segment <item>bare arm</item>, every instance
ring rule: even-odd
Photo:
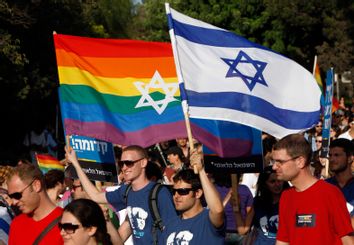
[[[129,221],[128,220],[127,218],[121,225],[118,230],[120,236],[123,241],[125,242],[129,237],[132,233],[132,232]]]
[[[274,245],[289,245],[289,243],[280,241],[278,240],[276,240],[276,244]]]
[[[109,234],[113,245],[122,245],[124,244],[119,234],[117,229],[114,226],[110,220],[109,218],[106,223],[107,229],[107,233]]]
[[[236,226],[237,231],[240,235],[244,235],[250,230],[252,222],[254,215],[254,210],[252,206],[248,211],[245,219],[243,219],[240,211],[234,212],[236,223],[237,228]]]
[[[67,158],[69,162],[71,162],[74,167],[83,187],[88,194],[91,199],[96,202],[106,204],[107,200],[104,192],[99,191],[91,182],[83,171],[79,163],[77,158],[76,153],[71,147],[65,147],[66,157]]]
[[[354,234],[352,234],[353,232],[351,234],[341,237],[342,244],[345,245],[354,245],[354,236],[353,236]]]
[[[230,200],[231,198],[232,190],[230,187],[230,189],[225,197],[224,196],[223,203],[223,207],[225,208],[227,204]]]
[[[201,183],[205,199],[209,209],[209,216],[210,220],[214,227],[219,228],[224,224],[224,208],[220,196],[213,183],[209,179],[205,171],[202,163],[201,154],[199,154],[195,150],[191,155],[191,165],[192,167],[196,166],[198,170]]]

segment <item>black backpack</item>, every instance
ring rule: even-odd
[[[153,223],[152,228],[153,244],[158,244],[157,237],[157,229],[158,229],[163,232],[164,228],[163,224],[158,208],[158,194],[161,189],[165,186],[168,188],[167,186],[158,182],[154,184],[154,185],[150,191],[149,196],[149,208],[150,212],[152,215]],[[124,201],[127,206],[127,200],[128,194],[132,188],[130,183],[126,189],[124,195]]]

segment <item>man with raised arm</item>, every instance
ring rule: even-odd
[[[153,234],[152,229],[153,221],[149,206],[149,194],[155,183],[149,181],[146,175],[146,168],[148,161],[148,155],[145,149],[139,146],[134,145],[124,148],[122,151],[121,159],[118,164],[123,173],[125,181],[131,183],[131,189],[125,201],[125,196],[127,184],[112,192],[101,192],[94,186],[83,171],[79,164],[75,151],[67,147],[66,150],[66,158],[72,163],[75,168],[82,185],[92,200],[102,204],[109,203],[118,211],[122,209],[127,208],[129,220],[129,224],[126,220],[118,230],[124,242],[132,232],[133,238],[134,245],[145,244],[153,244]],[[158,207],[164,226],[169,218],[177,217],[173,204],[171,195],[167,188],[162,188],[158,195]],[[157,236],[159,239],[161,235],[158,230]]]
[[[173,178],[173,198],[176,208],[180,212],[180,216],[170,220],[163,234],[162,244],[166,245],[175,244],[214,244],[212,245],[224,244],[225,228],[225,217],[223,205],[218,192],[213,184],[209,179],[202,164],[201,156],[197,152],[193,152],[191,156],[191,166],[196,168],[199,174],[195,174],[192,169],[183,170],[179,171]],[[201,200],[204,195],[208,208],[203,208]]]

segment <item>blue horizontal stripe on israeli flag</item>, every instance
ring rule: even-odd
[[[201,119],[195,118],[190,118],[190,122],[205,130],[219,138],[220,140],[228,138],[235,138],[243,140],[248,140],[253,142],[252,147],[252,154],[262,154],[262,144],[260,143],[261,139],[261,131],[251,127],[238,123],[220,120]]]
[[[276,53],[276,52],[258,44],[250,41],[229,31],[225,30],[215,29],[210,29],[182,23],[172,18],[171,14],[168,14],[168,18],[171,22],[173,26],[175,36],[180,36],[192,42],[210,46],[222,47],[231,48],[257,48],[267,50]]]
[[[190,118],[190,121],[194,123],[205,130],[219,138],[238,138],[246,140],[251,140],[250,136],[252,135],[252,129],[251,127],[236,123],[233,123],[228,121],[216,120],[200,119],[194,118]]]
[[[71,119],[80,121],[85,122],[99,122],[103,121],[110,124],[114,126],[122,131],[130,132],[140,130],[149,126],[153,125],[173,123],[184,119],[182,108],[183,107],[179,106],[167,107],[164,112],[160,116],[154,109],[145,111],[141,111],[134,114],[128,114],[124,115],[117,113],[113,113],[98,104],[81,104],[69,102],[63,102],[61,105],[63,119]]]
[[[266,119],[287,129],[299,130],[311,127],[318,121],[320,110],[309,112],[302,112],[279,108],[276,107],[267,101],[257,97],[245,94],[234,92],[226,92],[200,93],[193,91],[187,90],[188,103],[190,107],[205,107],[224,108],[249,113]]]

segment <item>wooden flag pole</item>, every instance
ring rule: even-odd
[[[173,27],[169,29],[169,32],[172,45],[173,55],[175,62],[176,69],[177,75],[179,82],[179,84],[183,84],[183,80],[184,81],[180,66],[180,62],[177,50],[176,49],[176,40]],[[185,100],[182,95],[182,107],[184,115],[188,138],[190,150],[192,153],[194,150],[193,138],[192,136],[189,118],[188,111],[188,106],[186,100]],[[167,15],[168,14],[170,14],[170,8],[169,3],[165,3],[165,7]],[[194,167],[194,173],[198,175],[198,171],[195,165]]]
[[[317,59],[317,55],[315,55],[314,60],[313,72],[313,76],[316,77],[316,69]]]
[[[325,158],[325,176],[323,177],[328,178],[329,178],[329,159],[327,158]]]
[[[182,106],[184,114],[186,127],[187,131],[187,133],[189,144],[190,152],[193,152],[194,150],[194,146],[192,134],[191,130],[189,117],[188,112],[188,106],[186,102],[187,101],[182,101]],[[196,166],[194,166],[194,170],[193,168],[195,174],[198,174],[198,170]]]
[[[239,212],[240,210],[238,196],[238,181],[237,174],[231,174],[232,190],[232,207],[234,212]]]

